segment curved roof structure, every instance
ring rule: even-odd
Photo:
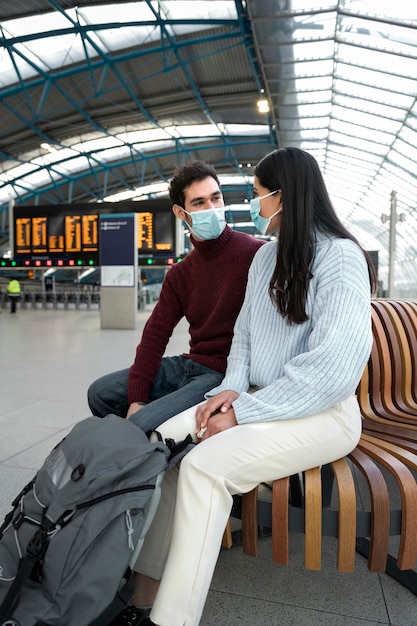
[[[387,284],[395,237],[395,287],[403,293],[417,292],[416,194],[417,180],[417,6],[405,0],[322,0],[312,9],[308,0],[145,0],[129,2],[78,0],[76,8],[69,0],[15,0],[0,6],[0,231],[7,235],[8,204],[54,204],[163,197],[175,166],[190,159],[202,158],[215,166],[220,175],[226,202],[234,207],[227,216],[238,226],[249,220],[244,203],[251,195],[252,165],[273,148],[294,145],[311,152],[318,161],[340,217],[368,250],[379,251],[380,278]],[[389,219],[395,209],[396,219]]]

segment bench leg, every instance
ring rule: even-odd
[[[222,547],[228,549],[232,547],[233,543],[232,536],[230,519],[229,519],[224,532],[222,542]]]

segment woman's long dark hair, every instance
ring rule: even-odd
[[[269,293],[279,312],[291,323],[302,323],[308,319],[305,309],[308,283],[312,276],[311,268],[315,253],[315,232],[319,231],[338,237],[352,240],[362,249],[368,264],[371,290],[376,287],[375,271],[369,257],[355,238],[343,225],[337,216],[327,191],[320,169],[314,157],[300,149],[291,147],[273,151],[262,158],[255,168],[254,173],[262,186],[271,191],[282,189],[282,203],[283,209],[276,263],[270,282]]]

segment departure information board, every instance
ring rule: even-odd
[[[51,213],[50,207],[25,207],[20,210],[29,214],[23,216],[19,216],[20,211],[15,213],[14,226],[14,254],[15,258],[31,256],[36,257],[42,256],[61,257],[87,253],[98,254],[99,248],[98,223],[98,213],[87,215],[72,211],[63,213],[59,210],[57,215]]]
[[[165,206],[150,207],[138,212],[138,203],[109,203],[74,205],[29,206],[14,206],[14,228],[13,255],[15,259],[67,259],[81,256],[90,258],[94,263],[98,263],[100,239],[99,228],[99,216],[108,213],[138,213],[138,254],[162,254],[173,255],[175,248],[175,227],[174,218],[169,203],[165,200]]]
[[[137,241],[138,239],[138,248],[145,250],[151,250],[153,246],[153,217],[152,213],[148,212],[138,213],[137,225],[138,233]]]

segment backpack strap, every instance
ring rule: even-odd
[[[36,479],[36,475],[22,490],[16,497],[13,501],[11,505],[13,507],[11,511],[6,515],[4,520],[0,528],[0,540],[4,533],[4,532],[11,522],[13,518],[15,511],[17,507],[20,503],[23,497],[32,489]]]
[[[103,626],[103,624],[109,624],[114,618],[118,616],[121,611],[128,605],[134,593],[134,574],[130,567],[128,567],[123,577],[124,582],[109,605],[103,610],[101,614],[88,624],[88,626]]]
[[[165,443],[169,449],[170,453],[168,460],[168,467],[171,467],[180,461],[195,445],[193,441],[192,437],[189,433],[184,440],[177,442],[174,440],[169,438],[165,439]]]
[[[45,518],[40,526],[32,537],[28,544],[25,556],[20,559],[16,576],[13,581],[0,607],[0,624],[12,616],[12,614],[18,603],[22,586],[30,576],[36,564],[40,562],[44,555],[46,550],[48,539],[48,533],[54,525],[50,521]]]
[[[193,440],[191,434],[189,434],[182,440],[177,442],[171,438],[166,438],[164,441],[159,431],[155,430],[146,431],[146,434],[150,441],[163,441],[168,448],[170,453],[167,462],[167,469],[171,468],[175,465],[196,445]]]

